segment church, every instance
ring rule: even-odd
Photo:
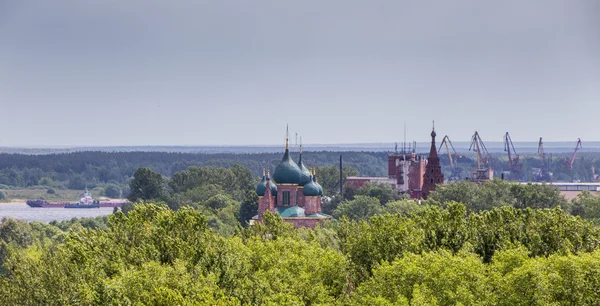
[[[314,228],[319,222],[331,218],[331,216],[321,213],[321,198],[323,195],[323,188],[317,181],[315,170],[309,170],[304,164],[302,160],[302,144],[300,148],[298,163],[294,162],[290,155],[289,146],[289,138],[286,137],[286,143],[284,155],[280,163],[276,167],[271,179],[269,169],[265,175],[263,170],[263,177],[256,187],[256,192],[259,198],[258,209],[258,214],[252,220],[260,222],[265,212],[269,211],[277,214],[285,221],[293,224],[295,228],[307,227],[308,228]]]

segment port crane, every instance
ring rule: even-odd
[[[448,135],[445,135],[439,147],[438,152],[438,153],[441,151],[442,147],[445,147],[450,163],[452,169],[455,169],[455,165],[454,160],[460,158],[460,156],[456,151],[451,142]],[[452,151],[449,151],[451,147]]]
[[[540,137],[538,145],[538,154],[542,163],[542,165],[538,174],[537,175],[537,180],[540,181],[550,181],[552,175],[549,171],[552,159],[551,155],[548,159],[547,155],[544,151],[543,143],[543,139],[544,138]]]
[[[570,160],[567,160],[566,158],[565,162],[569,168],[570,169],[572,169],[574,161],[575,161],[577,151],[582,149],[582,143],[579,137],[575,147],[575,148]]]
[[[544,152],[542,137],[540,137],[538,145],[538,153],[542,161],[546,158],[546,154]]]
[[[488,151],[477,131],[476,130],[472,137],[471,142],[469,149],[475,151],[477,156],[477,169],[472,170],[472,180],[478,182],[489,180],[493,179],[493,170],[489,166],[490,156]]]
[[[461,156],[457,153],[449,137],[446,135],[443,139],[438,150],[438,154],[444,146],[450,162],[451,168],[451,177],[449,177],[449,180],[456,180],[461,179],[462,169],[456,166],[456,163]]]
[[[517,172],[521,170],[521,166],[519,163],[519,156],[516,151],[513,144],[512,140],[508,132],[504,135],[504,149],[508,154],[508,160],[509,166],[511,171]],[[512,151],[512,156],[511,154]]]
[[[472,135],[471,143],[469,149],[476,152],[477,158],[478,169],[482,169],[484,167],[488,167],[489,165],[490,156],[485,145],[481,139],[477,131],[476,130],[473,136]]]

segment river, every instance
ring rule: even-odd
[[[32,221],[45,222],[47,223],[54,220],[60,221],[67,220],[74,218],[94,217],[112,214],[114,207],[91,208],[87,209],[83,208],[70,209],[66,208],[34,208],[30,207],[24,203],[12,203],[8,204],[0,203],[0,220],[4,217],[9,217],[17,219]]]

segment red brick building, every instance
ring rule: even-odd
[[[412,198],[426,198],[426,194],[434,188],[431,184],[436,184],[443,183],[443,176],[439,162],[435,145],[435,131],[432,132],[432,142],[428,159],[421,155],[418,155],[414,149],[407,152],[406,150],[392,152],[388,153],[388,177],[348,177],[346,180],[346,186],[357,188],[361,187],[368,182],[389,184],[394,189],[401,193],[408,194]]]
[[[260,222],[265,212],[268,211],[278,214],[282,219],[293,224],[295,228],[305,227],[312,228],[318,223],[324,220],[332,218],[331,216],[321,213],[321,198],[323,194],[323,189],[317,181],[315,172],[310,170],[303,165],[302,156],[302,147],[300,147],[299,162],[295,163],[290,156],[288,139],[286,139],[286,147],[284,155],[281,161],[276,168],[272,180],[270,176],[270,170],[266,174],[256,187],[256,191],[259,197],[258,214],[253,220]]]
[[[441,170],[441,168],[438,155],[437,154],[435,139],[436,136],[435,129],[433,129],[431,135],[432,139],[430,151],[427,161],[427,163],[423,177],[422,198],[426,199],[431,191],[434,190],[437,184],[444,184],[444,176]]]

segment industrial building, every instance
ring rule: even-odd
[[[435,185],[444,183],[444,178],[437,153],[435,141],[436,133],[434,128],[431,133],[432,142],[429,154],[426,160],[423,155],[417,155],[415,145],[407,150],[405,145],[399,152],[396,145],[396,151],[388,153],[388,177],[347,177],[345,185],[360,189],[366,182],[388,184],[394,189],[401,193],[410,195],[411,198],[422,198],[426,199],[430,191],[435,189]]]

